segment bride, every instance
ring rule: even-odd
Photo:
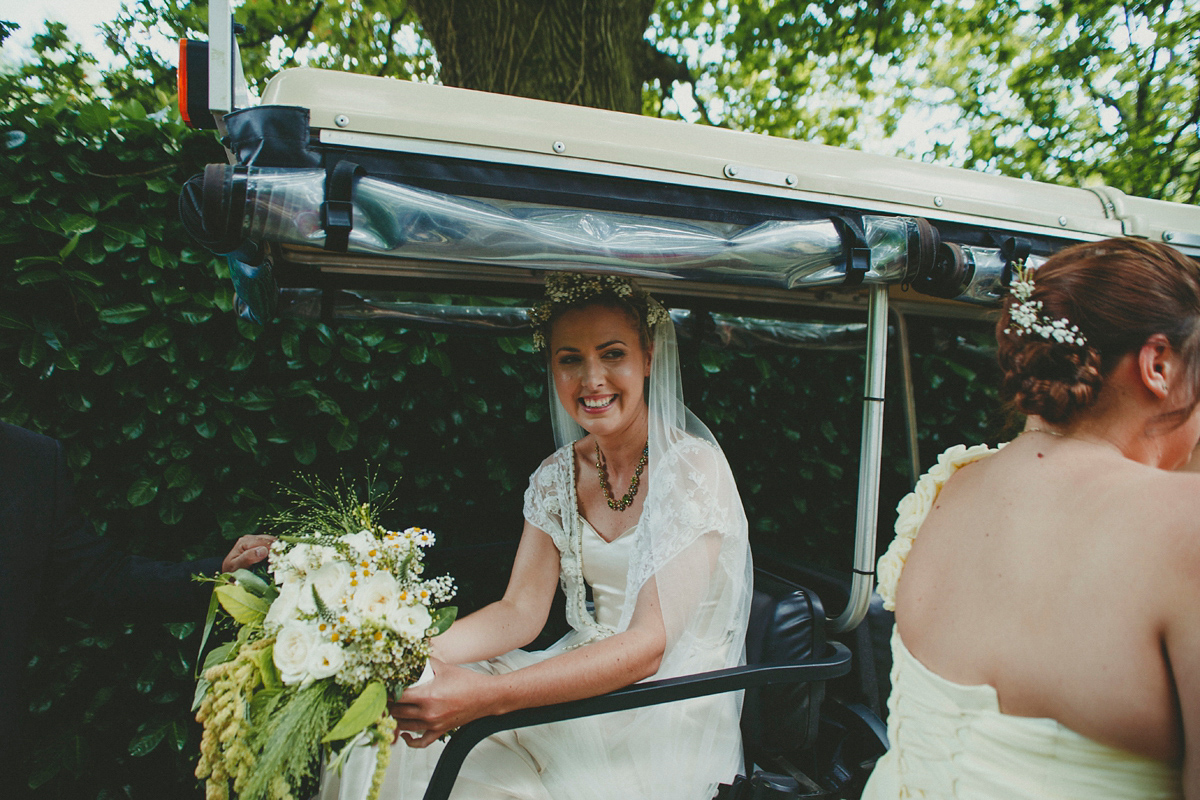
[[[661,679],[742,664],[751,589],[751,569],[745,516],[727,462],[709,431],[683,406],[673,325],[662,306],[627,278],[556,273],[546,279],[546,298],[531,311],[535,344],[547,351],[552,416],[558,449],[535,471],[525,496],[523,533],[504,598],[460,620],[433,642],[433,681],[407,689],[391,710],[401,732],[379,794],[388,800],[420,799],[448,731],[481,716],[597,695],[649,678]],[[484,741],[469,754],[451,796],[466,799],[571,800],[648,799],[708,800],[741,769],[738,693],[503,732]],[[363,749],[351,758],[341,776],[325,775],[321,800],[361,800],[369,790],[376,757]],[[559,583],[567,596],[566,615],[572,631],[544,652],[520,651],[542,630]]]
[[[1021,273],[996,330],[1003,392],[1029,420],[1022,434],[1002,449],[952,447],[900,505],[896,539],[879,564],[880,593],[896,613],[888,729],[892,748],[879,762],[863,796],[867,800],[898,798],[1200,798],[1200,476],[1170,471],[1188,460],[1200,434],[1200,265],[1160,243],[1121,238],[1063,249],[1033,273]]]

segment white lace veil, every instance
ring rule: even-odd
[[[746,519],[730,468],[711,431],[684,406],[675,329],[669,319],[652,328],[653,353],[648,398],[649,424],[645,498],[628,572],[625,609],[616,630],[627,628],[640,593],[648,587],[656,591],[667,634],[667,646],[655,680],[744,664],[744,641],[751,600],[752,574]],[[627,796],[692,799],[712,796],[717,781],[730,779],[730,769],[740,769],[740,692],[611,715],[603,742],[597,741],[615,771],[632,764],[642,791]],[[561,447],[585,435],[559,402],[551,374],[549,397],[556,444]],[[592,797],[584,789],[562,786],[563,797]],[[564,587],[570,596],[572,580],[582,579],[564,573]]]

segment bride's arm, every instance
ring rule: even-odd
[[[526,521],[504,597],[457,621],[444,633],[432,640],[432,655],[438,660],[454,665],[489,659],[526,645],[540,633],[546,623],[558,582],[559,572],[559,552],[548,535]]]
[[[665,650],[666,639],[655,582],[652,578],[642,587],[628,630],[524,668],[500,675],[483,674],[447,664],[434,663],[436,679],[426,684],[406,689],[401,702],[392,705],[392,714],[397,718],[400,731],[424,731],[423,735],[410,739],[410,746],[425,747],[447,731],[480,717],[526,708],[590,697],[624,687],[655,674]]]

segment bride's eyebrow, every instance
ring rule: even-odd
[[[625,345],[624,341],[619,339],[615,339],[598,345],[596,347],[597,350],[601,350],[608,347],[619,344],[621,345]]]

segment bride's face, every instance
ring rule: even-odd
[[[645,380],[650,374],[651,352],[642,345],[638,329],[628,313],[618,309],[596,305],[567,311],[553,323],[550,339],[550,365],[559,401],[575,421],[588,432],[601,436],[608,436],[635,429],[642,436],[646,417]]]

